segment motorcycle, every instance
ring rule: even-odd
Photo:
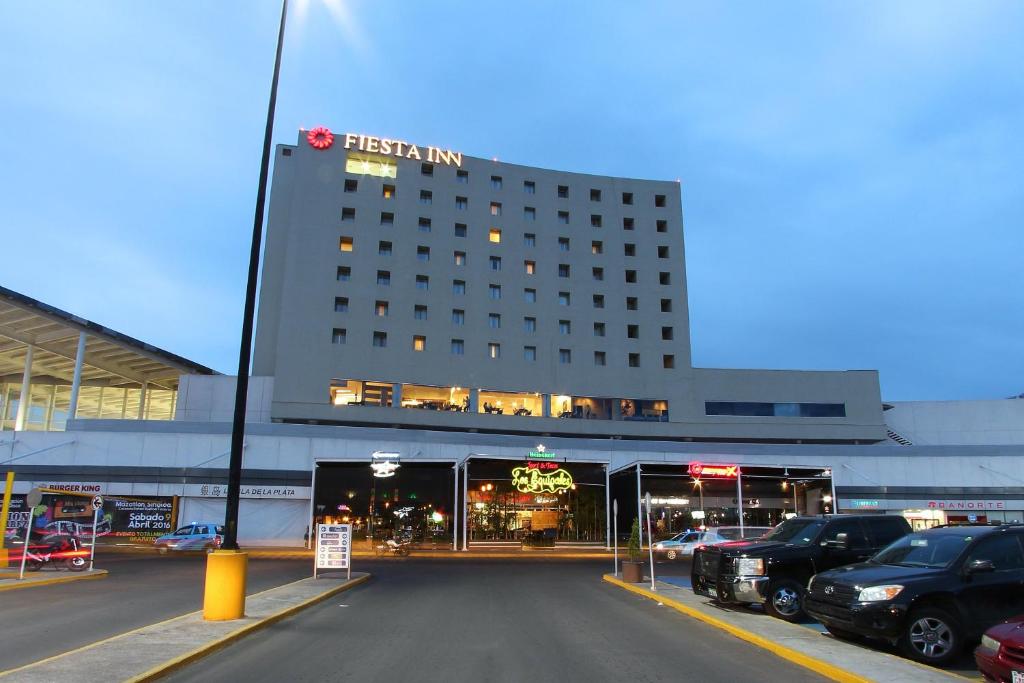
[[[30,571],[39,571],[45,564],[63,564],[66,569],[76,572],[85,570],[88,563],[87,559],[89,551],[82,549],[77,537],[62,534],[53,534],[42,538],[41,545],[31,546],[25,550],[26,560],[26,569]]]
[[[387,539],[384,543],[380,544],[375,547],[375,553],[377,557],[390,555],[403,556],[408,556],[410,553],[411,541],[397,541],[393,539]]]

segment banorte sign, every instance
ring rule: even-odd
[[[695,478],[729,478],[734,479],[738,477],[740,472],[740,465],[732,464],[708,464],[697,462],[690,462],[688,468],[689,475]]]
[[[461,168],[463,157],[462,153],[431,146],[422,147],[401,140],[356,134],[346,132],[343,139],[343,147],[347,150],[352,149],[363,152],[416,160],[424,160],[424,154],[427,162],[451,165]],[[334,144],[335,135],[327,127],[319,126],[306,132],[307,142],[317,150],[327,150]]]

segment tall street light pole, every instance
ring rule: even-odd
[[[221,547],[226,550],[238,550],[237,533],[245,419],[259,264],[265,205],[277,94],[287,15],[288,0],[283,0],[270,95],[266,123],[250,252],[243,318],[230,449],[229,472],[224,531],[224,539]]]

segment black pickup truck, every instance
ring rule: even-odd
[[[802,598],[810,578],[818,572],[866,560],[887,545],[909,533],[911,529],[904,517],[881,515],[824,515],[815,517],[795,517],[787,520],[759,539],[696,548],[694,554],[691,573],[693,591],[721,602],[742,604],[763,603],[768,614],[787,621],[798,621],[803,617]]]

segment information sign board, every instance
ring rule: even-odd
[[[346,570],[348,577],[351,578],[351,524],[317,524],[314,577],[316,577],[319,570]]]

